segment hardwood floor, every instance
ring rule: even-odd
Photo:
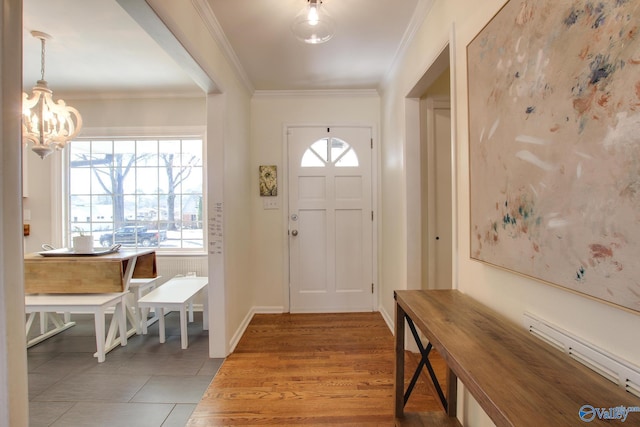
[[[246,426],[265,425],[298,426],[322,425],[329,426],[393,426],[394,339],[389,329],[379,313],[347,313],[343,314],[302,314],[258,315],[254,317],[234,352],[225,361],[191,416],[187,426]],[[407,411],[442,411],[441,406],[426,376],[419,381],[406,407]],[[432,354],[431,358],[439,377],[443,379],[445,366],[438,354]],[[412,375],[418,359],[411,354],[406,354],[407,378]]]

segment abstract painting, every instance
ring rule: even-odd
[[[470,206],[471,258],[510,270],[635,311],[640,308],[640,0],[510,0],[467,46],[469,110]]]

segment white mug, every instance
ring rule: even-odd
[[[73,248],[74,252],[81,254],[86,253],[93,253],[93,238],[90,234],[86,236],[77,236],[73,237]]]

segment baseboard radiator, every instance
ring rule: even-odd
[[[156,260],[158,275],[163,277],[158,282],[162,283],[177,275],[185,275],[189,272],[195,272],[197,276],[208,276],[208,259],[206,255],[194,256],[169,256],[157,255],[157,260]]]
[[[524,317],[524,326],[530,333],[546,342],[559,350],[564,352],[574,359],[603,376],[635,396],[640,397],[640,368],[576,336],[544,320],[525,312]]]

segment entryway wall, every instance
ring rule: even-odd
[[[288,241],[286,223],[287,204],[286,183],[286,138],[285,131],[287,126],[302,125],[334,126],[341,125],[351,126],[364,125],[373,128],[374,149],[377,153],[380,106],[379,94],[372,90],[355,90],[357,91],[297,92],[271,91],[254,93],[251,103],[251,173],[255,184],[251,194],[252,248],[247,260],[250,267],[255,290],[253,297],[255,312],[285,312],[289,311],[288,274]],[[259,165],[277,165],[278,194],[274,201],[276,207],[264,208],[264,197],[259,197],[258,184],[258,169]],[[378,183],[374,182],[374,194],[377,193]],[[375,199],[374,210],[378,211]]]

